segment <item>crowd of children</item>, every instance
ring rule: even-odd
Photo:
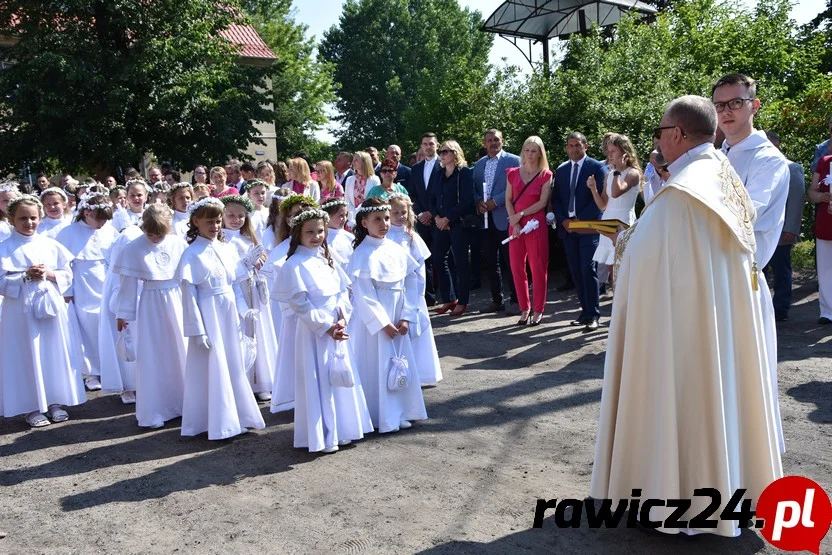
[[[0,350],[0,417],[24,416],[30,427],[41,427],[70,418],[66,408],[86,401],[85,388],[120,394],[125,405],[135,403],[138,426],[156,428],[181,415],[181,435],[208,434],[208,439],[223,439],[265,426],[257,401],[268,401],[272,412],[294,409],[294,447],[330,453],[372,431],[395,432],[427,417],[421,386],[443,379],[424,296],[426,247],[414,229],[414,215],[408,195],[368,198],[355,212],[355,228],[347,232],[348,208],[345,200],[331,195],[320,207],[315,199],[284,189],[273,190],[263,181],[251,180],[244,196],[229,194],[216,199],[184,182],[168,188],[164,200],[140,178],[119,186],[90,185],[73,210],[63,189],[50,187],[37,196],[20,194],[12,182],[0,185]]]

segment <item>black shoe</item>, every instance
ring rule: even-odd
[[[575,289],[575,287],[574,283],[570,281],[556,288],[557,293],[558,292],[563,292]]]
[[[494,313],[506,310],[505,309],[505,305],[496,303],[497,302],[492,302],[485,308],[480,310],[480,313]]]
[[[525,318],[518,321],[517,324],[519,326],[524,326],[528,325],[531,317],[531,313],[528,313]]]
[[[598,329],[599,325],[599,320],[596,318],[592,318],[586,325],[585,330],[588,331],[594,331]]]
[[[817,323],[821,325],[827,325],[832,324],[832,320],[826,317],[820,317]]]
[[[574,321],[571,321],[570,324],[572,326],[584,326],[588,324],[589,320],[585,318],[581,317]]]

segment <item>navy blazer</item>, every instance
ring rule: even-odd
[[[397,169],[397,174],[396,178],[394,182],[401,185],[409,190],[408,186],[411,174],[411,168],[400,163],[399,162]],[[381,167],[380,165],[377,171],[376,169],[376,173],[379,178],[381,178]]]
[[[490,200],[493,200],[497,206],[492,212],[494,223],[497,229],[503,231],[508,230],[508,215],[505,206],[506,186],[507,180],[506,171],[507,169],[520,166],[520,157],[516,155],[504,152],[498,161],[493,183]],[[489,156],[485,156],[475,163],[473,170],[473,178],[475,202],[481,202],[483,199],[483,186],[485,179],[485,166]]]
[[[427,184],[424,182],[424,170],[425,162],[421,161],[412,167],[407,187],[410,196],[413,203],[413,210],[416,215],[426,211],[432,212],[431,203],[431,192],[437,177],[442,170],[438,158],[434,165],[432,173]]]
[[[587,156],[582,164],[577,181],[575,195],[575,212],[577,220],[596,220],[601,218],[602,212],[596,204],[592,195],[587,186],[587,180],[590,175],[594,175],[599,195],[603,190],[605,183],[605,179],[608,169],[606,165]],[[569,218],[568,213],[568,207],[570,192],[570,182],[572,166],[572,161],[568,159],[555,170],[552,197],[552,208],[558,224],[558,231],[561,236],[566,236],[566,230],[561,226],[562,222]]]
[[[462,216],[475,213],[473,182],[473,172],[469,167],[456,168],[452,174],[446,177],[444,171],[431,178],[431,182],[435,182],[432,191],[432,213],[436,216],[448,218],[450,225],[453,226],[460,223]]]

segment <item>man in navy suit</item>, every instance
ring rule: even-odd
[[[473,169],[474,193],[478,213],[488,217],[488,228],[482,230],[482,252],[489,275],[492,299],[492,304],[481,312],[489,313],[505,310],[507,314],[519,314],[515,287],[508,263],[508,245],[500,244],[508,235],[508,215],[505,207],[506,185],[506,169],[520,166],[520,157],[503,151],[503,138],[500,130],[490,129],[485,132],[484,143],[487,150],[487,155],[478,160]],[[510,303],[507,308],[504,303],[502,280],[503,275],[510,286]],[[486,201],[484,193],[488,193]]]
[[[401,149],[398,145],[391,145],[387,147],[386,154],[386,158],[394,161],[397,165],[397,174],[395,179],[395,183],[399,184],[409,190],[408,186],[411,173],[411,168],[400,163],[402,154]],[[381,166],[380,164],[376,170],[376,174],[381,178]]]
[[[441,167],[437,157],[438,139],[435,133],[430,132],[424,134],[421,139],[421,149],[425,158],[412,168],[407,186],[417,220],[416,225],[416,230],[430,249],[432,245],[432,224],[434,216],[431,212],[431,197],[433,193],[433,186],[437,180]],[[425,296],[428,307],[435,304],[434,274],[431,257],[425,261],[427,281]]]
[[[576,220],[596,220],[601,218],[602,212],[597,206],[587,185],[587,180],[590,175],[594,176],[597,189],[600,194],[605,184],[605,178],[608,168],[602,163],[586,155],[588,144],[584,134],[577,132],[568,135],[566,149],[569,159],[556,169],[552,197],[552,206],[558,225],[558,232],[563,240],[569,267],[576,287],[582,310],[579,318],[570,324],[574,326],[585,326],[588,331],[597,329],[600,315],[599,304],[599,284],[595,263],[592,259],[599,242],[599,234],[582,234],[569,231],[569,224]]]

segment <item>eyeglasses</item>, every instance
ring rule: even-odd
[[[440,150],[438,152],[439,155],[443,155],[448,154],[453,152],[452,150],[444,149]]]
[[[206,172],[204,171],[195,171],[194,174],[199,175],[205,175]]]
[[[397,171],[395,170],[390,168],[380,169],[380,173],[394,173]]]
[[[743,105],[746,101],[751,102],[755,99],[749,98],[737,98],[722,102],[714,102],[713,104],[717,112],[720,113],[725,110],[726,106],[732,110],[739,110]]]
[[[668,129],[679,128],[683,138],[687,138],[686,134],[680,126],[676,125],[672,125],[670,126],[662,126],[654,128],[653,135],[654,139],[660,140],[662,135],[663,130]]]
[[[666,173],[670,170],[668,170],[668,166],[669,165],[665,164],[660,167],[661,171]]]

